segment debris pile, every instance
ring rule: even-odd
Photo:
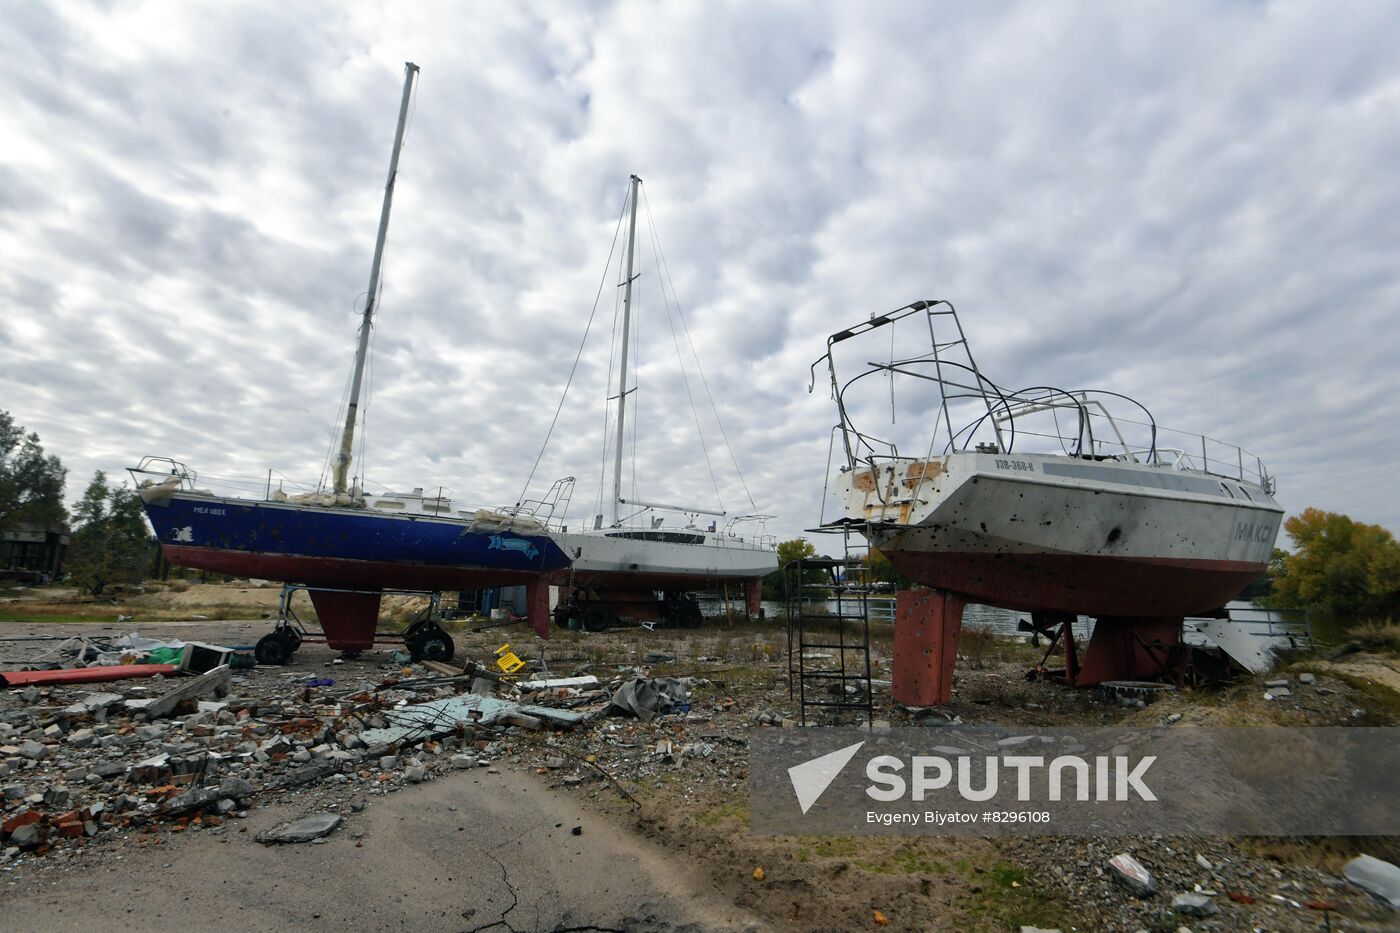
[[[488,766],[507,751],[506,739],[514,733],[569,728],[600,712],[608,697],[597,691],[591,710],[574,711],[597,678],[543,679],[517,686],[484,666],[342,664],[335,661],[335,678],[277,668],[235,670],[225,663],[197,675],[168,674],[103,682],[101,688],[65,683],[0,690],[0,864],[120,831],[221,831],[224,820],[242,818],[258,801],[328,786],[360,799],[431,779],[438,772]],[[291,841],[305,829],[295,827],[272,841]]]

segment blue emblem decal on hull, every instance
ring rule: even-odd
[[[528,540],[521,538],[507,538],[502,535],[492,535],[489,540],[489,550],[507,550],[523,552],[530,560],[535,559],[539,553],[537,548]]]

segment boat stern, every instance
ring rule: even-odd
[[[871,525],[916,525],[931,512],[959,482],[953,456],[926,459],[894,458],[877,460],[874,464],[841,471],[832,485],[842,524],[861,523]]]

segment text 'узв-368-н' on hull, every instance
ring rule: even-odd
[[[830,526],[856,527],[910,579],[992,605],[1030,612],[1080,613],[1101,617],[1173,617],[1209,611],[1229,601],[1266,570],[1282,517],[1270,477],[1256,457],[1208,438],[1160,430],[1144,408],[1114,393],[1039,387],[1010,391],[987,380],[976,367],[952,307],[944,302],[919,302],[832,335],[827,354],[848,459],[830,488],[837,514]],[[848,382],[837,381],[831,355],[834,345],[901,322],[934,346],[928,354],[879,362]],[[925,425],[919,456],[901,455],[898,445],[859,431],[850,420],[860,412],[848,390],[867,376],[877,376],[881,409]],[[1114,404],[1136,407],[1131,418],[1109,413]],[[931,421],[935,442],[926,442]]]

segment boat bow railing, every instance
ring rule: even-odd
[[[196,488],[198,474],[181,462],[167,457],[144,456],[136,467],[127,469],[138,487],[156,485],[174,480],[178,481],[179,488],[192,491]]]
[[[572,497],[576,480],[574,476],[568,476],[555,481],[547,492],[539,499],[527,499],[513,505],[501,507],[495,510],[507,516],[531,518],[552,531],[567,531],[565,520]]]

